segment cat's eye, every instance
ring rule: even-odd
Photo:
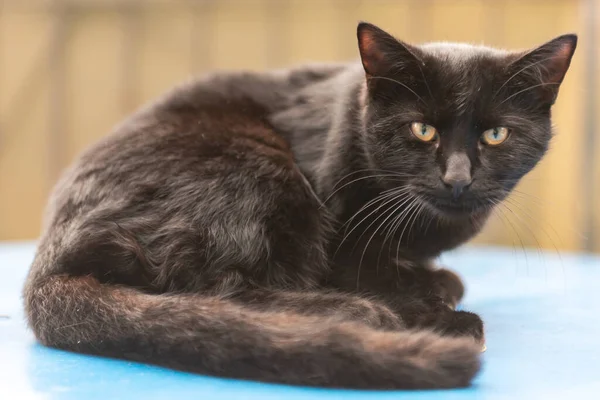
[[[425,142],[429,142],[437,138],[437,130],[433,126],[429,125],[419,122],[414,122],[410,125],[410,129],[413,135],[419,139]]]
[[[484,131],[481,137],[481,141],[485,144],[492,146],[497,146],[504,142],[508,138],[509,134],[509,129],[505,127],[498,127]]]

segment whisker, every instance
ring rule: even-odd
[[[363,260],[366,253],[371,242],[381,228],[389,218],[393,216],[393,212],[389,212],[395,207],[393,205],[387,209],[386,212],[388,215],[379,225],[375,230],[368,240],[364,248],[360,258],[358,270],[357,275],[357,290],[359,287],[359,282],[360,272]],[[370,226],[365,229],[364,233],[368,230]],[[361,234],[357,242],[359,241],[363,234]],[[382,216],[386,214],[384,213]]]
[[[549,85],[559,85],[559,83],[550,82],[546,83],[537,84],[521,90],[509,96],[497,105],[499,106],[503,104],[507,101],[516,96],[524,92],[534,89],[538,87]]]
[[[429,217],[426,225],[425,226],[423,234],[425,236],[428,231],[428,229],[434,219],[436,219],[436,216],[434,212],[430,212],[429,215]],[[424,202],[424,207],[426,210],[427,206]]]
[[[405,88],[413,94],[422,102],[426,104],[426,102],[413,90],[405,84],[401,82],[391,78],[380,76],[372,76],[368,79],[381,79],[390,81],[400,85]]]
[[[401,176],[409,176],[411,175],[400,171],[389,170],[385,169],[381,169],[365,168],[366,169],[361,169],[353,171],[347,174],[340,178],[334,186],[334,187],[342,181],[347,178],[351,176],[356,174],[369,172],[370,173],[386,173],[395,174]]]
[[[390,236],[394,236],[397,230],[402,223],[404,219],[407,215],[409,211],[409,207],[412,205],[412,201],[411,204],[405,208],[405,210],[400,214],[391,222],[395,225],[392,226],[396,228],[395,230],[390,230]],[[415,198],[413,197],[412,199],[414,203]]]
[[[553,248],[559,260],[563,282],[564,282],[566,278],[564,262],[560,251],[553,238],[548,233],[543,226],[538,224],[539,227],[546,236],[550,241]],[[533,223],[537,222],[524,207],[515,200],[513,205],[520,209],[524,216],[529,218]],[[564,244],[561,237],[550,223],[548,223],[548,227],[551,229],[558,240],[564,247]]]
[[[410,208],[416,200],[413,196],[411,199],[412,201],[392,222],[393,225],[390,228],[390,237],[393,238],[398,230],[402,225],[402,223],[408,214],[410,210]],[[391,259],[391,251],[393,240],[390,240],[390,243],[388,247],[388,259]]]
[[[406,228],[406,224],[405,224],[402,232],[399,239],[398,238],[396,249],[396,259],[400,258],[399,257],[400,252],[400,248],[404,231]],[[409,207],[407,209],[407,214],[405,215],[409,215],[409,219],[407,222],[407,224],[412,216],[412,214],[410,214],[414,208],[418,203],[418,198],[415,197],[413,201]]]
[[[403,210],[400,214],[397,214],[395,218],[388,222],[387,232],[386,238],[387,238],[392,235],[392,230],[391,230],[395,225],[399,218],[401,218],[404,213],[407,210]],[[410,200],[415,196],[410,195],[412,196],[408,196],[405,200],[400,206],[404,206]]]
[[[344,188],[353,183],[357,182],[361,180],[373,178],[394,177],[401,178],[401,177],[394,174],[378,174],[374,175],[369,175],[354,179],[351,181],[346,183],[340,187],[334,190],[323,202],[323,204],[327,203],[335,194]],[[334,189],[336,187],[337,183],[334,185]],[[340,182],[339,180],[338,183]]]
[[[429,94],[432,97],[430,98],[434,98],[434,96],[429,86],[423,70],[421,67],[421,63],[417,61],[417,65],[420,71],[420,72]]]
[[[423,202],[419,201],[419,207],[418,207],[414,217],[411,222],[409,228],[407,232],[407,240],[410,240],[410,234],[413,228],[421,213],[425,208],[425,206]]]
[[[536,205],[540,206],[544,206],[545,205],[542,200],[538,197],[530,194],[513,189],[511,192],[511,197],[515,197],[517,196],[525,200],[530,200],[536,203]]]
[[[407,191],[403,188],[399,189],[400,188],[390,189],[385,191],[381,193],[373,199],[370,200],[364,205],[347,220],[342,226],[343,227],[349,225],[360,213],[373,206],[378,201],[385,200],[397,194],[401,191],[403,193]],[[366,218],[367,218],[371,215],[369,214]],[[359,224],[363,222],[361,221]]]
[[[540,262],[542,258],[540,250],[542,247],[535,233],[529,226],[527,222],[523,219],[519,213],[513,211],[508,205],[509,204],[514,205],[508,200],[510,199],[506,199],[506,201],[502,206],[504,207],[520,222],[525,229],[527,229],[536,243],[537,248],[539,257],[540,257]]]
[[[382,197],[383,196],[378,196],[377,198],[370,201],[372,206],[377,201],[386,201],[373,210],[358,223],[348,232],[344,232],[344,236],[340,242],[334,254],[335,255],[339,250],[348,237],[366,220],[372,215],[383,207],[391,202],[395,200],[394,196],[398,196],[404,194],[407,190],[406,188],[398,189],[398,193],[394,192],[391,192]],[[357,215],[368,207],[364,206],[359,210],[348,220],[353,220]],[[344,225],[348,224],[348,221],[347,221]]]
[[[415,197],[415,202],[412,204],[416,204],[416,207],[404,225],[403,230],[397,243],[397,248],[396,259],[398,259],[398,253],[399,255],[398,249],[401,244],[403,235],[405,230],[407,226],[409,227],[407,233],[407,239],[411,238],[410,237],[410,232],[415,222],[422,211],[425,207],[425,204],[417,197]]]
[[[553,238],[548,233],[541,224],[537,224],[537,225],[550,241],[552,246],[558,257],[562,268],[564,269],[564,266],[561,254],[558,247],[555,242]],[[507,199],[508,202],[519,209],[523,216],[527,217],[531,222],[537,222],[529,212],[521,205],[517,201],[511,202]],[[553,231],[557,238],[561,241],[561,238],[551,224],[547,226]],[[526,224],[526,222],[523,223]]]
[[[362,237],[375,222],[385,214],[381,214],[374,219],[363,231],[359,237],[358,237],[352,250],[354,250],[355,247],[359,242]],[[401,202],[403,198],[402,196],[408,196],[410,195],[406,192],[401,192],[403,193],[398,193],[397,196],[387,201],[379,207],[379,209],[392,202],[398,201],[399,198]],[[394,204],[393,204],[385,210],[388,211],[396,205]],[[365,219],[369,217],[368,215]]]
[[[544,59],[543,59],[529,64],[524,67],[515,73],[504,82],[500,87],[494,94],[491,99],[494,99],[504,86],[507,84],[514,78],[527,69],[552,59],[555,57],[549,57]]]
[[[383,216],[393,208],[394,208],[394,204],[392,204],[380,215],[375,218],[362,232],[359,237],[355,241],[354,245],[351,250],[351,253],[353,253],[356,247],[360,242],[360,241],[364,235],[369,229],[372,226]],[[357,290],[359,287],[360,273],[361,271],[362,263],[365,253],[367,250],[371,240],[381,225],[380,225],[375,232],[371,237],[365,246],[359,262],[357,273]],[[396,201],[404,194],[399,194],[399,195],[391,200]]]
[[[503,214],[506,219],[507,222],[511,227],[513,231],[517,237],[521,246],[523,254],[524,254],[526,265],[527,273],[529,276],[529,266],[527,252],[526,253],[524,242],[523,242],[519,233],[510,219],[504,213],[502,209],[502,204],[503,203],[499,202],[497,204],[498,206],[497,210]]]
[[[410,230],[419,211],[422,207],[423,206],[422,202],[418,201],[421,199],[416,198],[415,201],[415,207],[413,207],[413,210],[411,215],[406,222],[406,223],[401,233],[398,241],[401,243],[404,236],[404,233],[408,227],[407,236],[407,240],[409,240],[409,237],[408,232],[410,232]]]
[[[493,205],[491,209],[495,216],[496,215],[501,222],[504,227],[505,231],[509,233],[512,246],[511,245],[513,256],[515,259],[516,257],[516,251],[517,253],[516,244],[513,235],[510,235],[510,229],[505,220],[505,216],[499,212],[498,206],[499,202],[495,201],[497,202],[491,201]],[[519,265],[515,264],[515,274],[517,274],[518,270],[518,266]]]
[[[408,194],[398,201],[398,204],[394,210],[390,214],[382,224],[385,224],[383,231],[387,232],[381,245],[380,250],[378,254],[377,261],[377,272],[379,269],[380,261],[382,252],[386,242],[389,238],[391,229],[393,226],[393,221],[397,219],[398,215],[398,211],[406,204],[409,202],[412,196]]]

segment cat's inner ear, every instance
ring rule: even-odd
[[[394,69],[399,69],[411,62],[417,61],[416,56],[409,50],[407,46],[386,32],[372,24],[362,22],[358,25],[357,32],[358,42],[361,60],[367,76],[384,76],[389,73]]]
[[[571,60],[577,45],[577,36],[573,34],[567,34],[556,38],[535,49],[528,52],[513,63],[512,68],[516,73],[524,73],[525,76],[533,77],[545,95],[547,100],[551,103],[555,102],[559,87],[563,80],[570,66]]]

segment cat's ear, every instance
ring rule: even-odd
[[[378,27],[369,23],[361,22],[357,28],[358,43],[362,64],[366,72],[367,76],[383,76],[389,73],[393,69],[401,68],[404,65],[418,60],[409,47]]]
[[[513,63],[512,68],[516,73],[524,73],[524,75],[533,77],[536,81],[534,84],[538,85],[546,100],[553,104],[558,93],[558,90],[568,70],[577,45],[577,36],[574,34],[567,34],[558,37],[528,52],[523,55]]]

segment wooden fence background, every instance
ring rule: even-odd
[[[557,134],[549,156],[523,184],[477,240],[481,243],[566,249],[600,250],[600,235],[595,235],[599,214],[593,204],[597,197],[600,141],[594,140],[598,109],[597,59],[595,22],[600,15],[595,6],[596,1],[560,0],[269,0],[0,0],[0,241],[36,238],[46,197],[58,174],[86,146],[100,137],[127,114],[188,76],[216,69],[263,69],[301,62],[349,60],[357,57],[355,27],[358,20],[370,20],[409,42],[440,41],[466,41],[510,48],[531,47],[568,31],[580,34],[580,44],[554,112]]]

